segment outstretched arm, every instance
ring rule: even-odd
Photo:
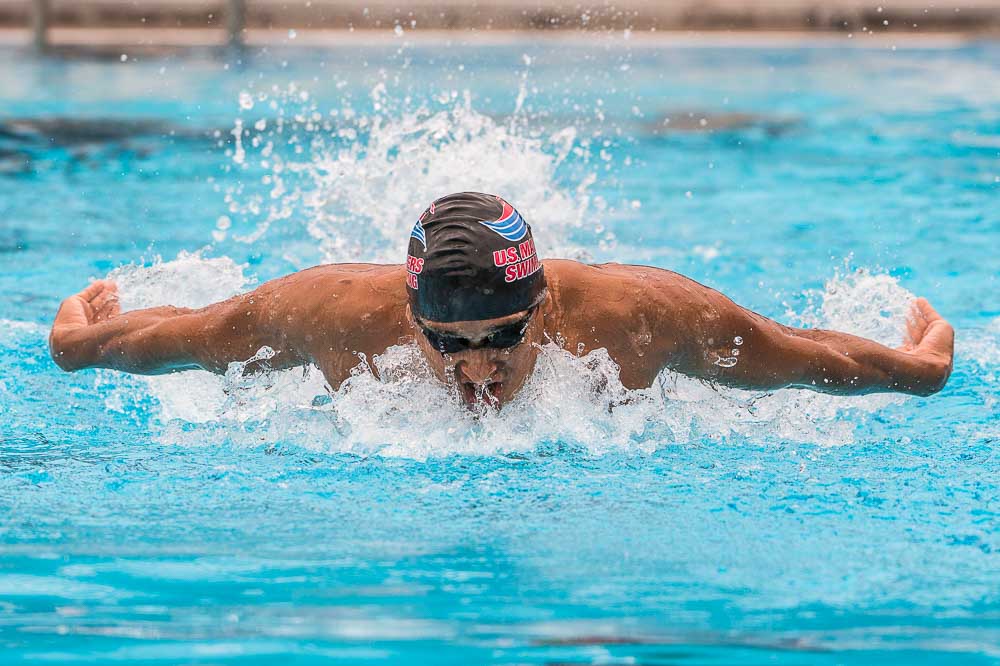
[[[658,321],[664,338],[660,346],[664,365],[681,373],[712,380],[730,386],[752,389],[798,387],[842,395],[881,392],[900,392],[926,396],[942,389],[952,371],[954,334],[952,327],[921,297],[912,304],[904,345],[897,350],[851,334],[819,329],[802,329],[785,326],[739,306],[720,293],[675,274],[667,273],[648,283],[652,288],[661,287],[644,308],[657,308],[650,316]]]
[[[116,284],[107,280],[99,280],[63,302],[56,316],[50,336],[50,351],[55,362],[63,369],[69,371],[95,367],[109,368],[140,374],[159,374],[200,367],[218,373],[224,372],[230,362],[247,359],[265,344],[279,352],[272,361],[272,367],[289,367],[303,362],[297,353],[286,344],[283,336],[274,334],[261,320],[261,307],[267,300],[267,293],[252,292],[201,309],[191,309],[166,306],[120,313]]]

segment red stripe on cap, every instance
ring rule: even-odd
[[[508,203],[502,199],[497,195],[497,200],[502,203],[502,213],[500,217],[496,220],[490,222],[499,222],[509,217],[514,211],[513,207]]]

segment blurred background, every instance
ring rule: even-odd
[[[908,33],[934,32],[995,33],[1000,30],[1000,3],[996,0],[966,0],[956,3],[938,3],[916,0],[861,1],[857,0],[713,0],[705,2],[633,0],[577,2],[526,0],[498,0],[486,3],[457,0],[417,0],[405,3],[383,0],[356,2],[335,0],[0,0],[0,29],[3,41],[18,42],[29,38],[37,48],[76,44],[98,44],[113,41],[140,46],[177,44],[252,43],[268,39],[267,31],[291,28],[315,30],[346,29],[355,30],[416,29],[535,30],[587,30],[618,29],[674,31],[712,30]],[[97,28],[116,32],[94,32]]]

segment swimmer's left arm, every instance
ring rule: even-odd
[[[764,390],[788,387],[807,388],[826,393],[845,395],[879,392],[899,392],[927,396],[943,388],[952,370],[954,333],[952,328],[922,297],[913,303],[906,331],[906,343],[897,350],[864,338],[836,331],[796,328],[783,325],[739,306],[722,294],[676,274],[656,280],[664,289],[650,299],[650,306],[659,306],[655,315],[664,339],[659,345],[664,366],[685,374],[740,388]]]

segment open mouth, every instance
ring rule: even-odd
[[[501,382],[491,382],[484,385],[467,382],[460,382],[459,386],[462,398],[468,407],[473,407],[483,404],[499,407],[503,386]]]

